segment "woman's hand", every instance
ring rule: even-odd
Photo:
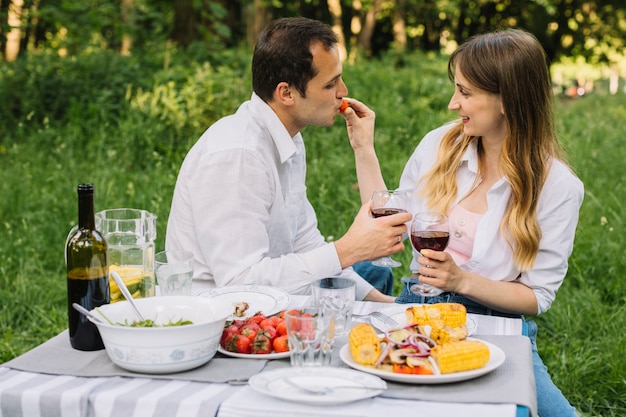
[[[350,143],[355,155],[355,160],[357,176],[362,203],[369,201],[374,191],[387,189],[382,174],[374,146],[374,135],[375,113],[364,104],[354,99],[349,99],[343,98],[351,104],[346,110],[340,113],[345,120]]]
[[[495,281],[458,267],[448,252],[428,250],[424,249],[417,261],[420,265],[418,272],[420,281],[448,292],[454,292],[465,296],[481,304],[499,311],[527,315],[536,315],[538,310],[536,296],[531,288],[519,282]]]
[[[460,294],[464,294],[463,286],[465,274],[463,270],[459,268],[449,253],[442,251],[437,251],[426,249],[421,251],[421,256],[417,258],[417,262],[421,265],[418,271],[420,281],[426,284],[431,285],[447,292],[455,292]]]
[[[373,148],[374,140],[375,118],[375,113],[360,101],[350,98],[344,98],[351,105],[344,112],[340,113],[346,121],[346,125],[349,139],[351,145],[355,151],[360,148]]]

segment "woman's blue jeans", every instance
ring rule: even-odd
[[[389,295],[393,295],[393,290],[394,278],[392,270],[390,267],[380,267],[372,264],[372,262],[367,261],[365,262],[360,262],[353,265],[353,269],[362,277],[382,293]]]
[[[411,293],[410,286],[420,281],[415,278],[402,278],[403,288],[401,295],[397,297],[396,303],[411,303],[430,304],[444,302],[457,302],[465,305],[468,312],[477,314],[494,315],[508,317],[519,317],[525,320],[526,335],[530,338],[532,350],[532,359],[537,393],[538,413],[539,417],[578,417],[576,409],[572,407],[560,390],[553,382],[544,363],[538,353],[536,339],[538,328],[534,320],[526,320],[521,316],[515,316],[487,308],[459,294],[445,292],[437,296],[425,297]]]

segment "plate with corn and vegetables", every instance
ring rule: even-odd
[[[505,354],[499,347],[484,341],[467,337],[466,312],[464,305],[454,303],[442,303],[431,305],[416,305],[404,307],[407,325],[385,331],[379,335],[369,323],[359,323],[350,330],[347,344],[341,348],[340,355],[343,362],[354,369],[369,373],[391,381],[422,384],[438,384],[456,382],[475,378],[493,371],[505,362]]]
[[[461,371],[444,374],[432,374],[402,373],[394,372],[393,367],[388,365],[379,367],[372,365],[364,365],[355,361],[350,351],[350,346],[347,344],[343,346],[340,352],[340,357],[345,364],[353,369],[372,374],[386,380],[398,382],[417,384],[443,384],[463,381],[475,378],[490,373],[502,365],[505,360],[505,353],[498,347],[485,341],[479,341],[487,346],[489,358],[486,364],[479,368],[467,371]],[[451,353],[447,355],[451,357],[455,354]],[[472,339],[467,340],[472,342]]]

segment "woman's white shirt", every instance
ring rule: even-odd
[[[572,252],[579,213],[584,194],[583,184],[562,162],[554,160],[540,195],[537,207],[537,215],[542,234],[534,266],[530,270],[521,272],[513,261],[512,251],[500,231],[500,226],[511,191],[509,182],[504,177],[495,183],[487,193],[488,209],[478,225],[471,258],[459,267],[495,281],[517,281],[530,287],[536,295],[539,315],[548,310],[568,270],[568,259]],[[399,188],[413,193],[410,208],[412,213],[427,210],[424,200],[416,197],[418,191],[415,187],[421,177],[431,169],[435,161],[441,139],[453,124],[447,124],[428,133],[419,144],[406,165],[401,178]],[[457,173],[458,192],[454,205],[465,195],[476,181],[478,162],[476,146],[473,144],[467,149]],[[410,267],[416,271],[418,267],[416,260],[417,253],[413,249],[414,257]]]

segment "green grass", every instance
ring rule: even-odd
[[[65,239],[77,216],[75,185],[88,181],[96,185],[96,209],[130,207],[146,209],[159,215],[157,250],[163,249],[166,222],[177,171],[188,148],[214,120],[237,109],[238,104],[250,96],[248,54],[235,52],[197,63],[182,55],[172,57],[173,64],[164,70],[163,55],[125,58],[97,54],[67,62],[45,55],[0,68],[0,100],[7,105],[0,108],[0,364],[48,340],[66,327],[66,290],[63,254]],[[626,286],[623,248],[626,244],[623,203],[625,199],[623,128],[626,117],[626,95],[613,96],[593,95],[574,101],[558,102],[559,130],[573,166],[587,187],[569,272],[552,308],[538,319],[540,352],[560,388],[584,416],[626,416],[626,361],[622,358],[626,348]],[[445,109],[452,89],[446,77],[445,59],[421,56],[406,57],[405,66],[394,66],[391,60],[376,61],[343,68],[351,96],[368,103],[377,113],[377,149],[388,186],[396,186],[405,162],[424,133],[455,116]],[[307,144],[309,197],[317,211],[322,232],[329,238],[342,236],[360,206],[351,150],[341,119],[331,128],[308,127],[303,133]],[[405,265],[396,270],[398,277],[408,273],[409,246],[403,253],[393,256]]]

